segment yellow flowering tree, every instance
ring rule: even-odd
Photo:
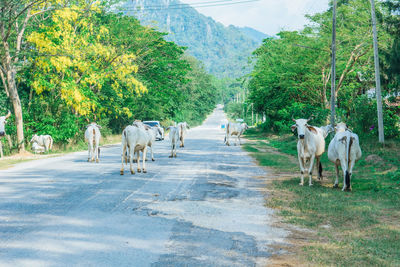
[[[107,109],[101,106],[100,101],[104,101],[108,94],[103,90],[113,90],[112,95],[122,99],[126,96],[134,94],[139,95],[147,91],[143,83],[136,78],[139,67],[135,64],[136,55],[128,52],[124,46],[116,47],[110,43],[109,31],[99,23],[97,16],[101,10],[92,4],[89,8],[83,9],[77,6],[73,6],[55,11],[50,22],[41,25],[38,30],[30,34],[27,39],[36,48],[38,55],[33,60],[36,70],[31,85],[38,95],[49,91],[58,96],[78,115],[89,117],[92,113],[95,117],[110,113]],[[128,107],[124,106],[123,101],[118,101],[117,114],[132,116]],[[111,102],[117,99],[106,99]]]

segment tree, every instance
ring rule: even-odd
[[[39,0],[11,0],[7,1],[1,1],[0,6],[0,33],[1,37],[0,60],[0,76],[2,80],[3,86],[13,106],[17,131],[18,151],[25,151],[24,138],[24,128],[22,107],[16,81],[18,72],[25,63],[26,52],[30,49],[25,44],[25,33],[28,27],[34,25],[47,18],[46,14],[50,11],[63,6],[64,1],[58,0],[49,1]]]

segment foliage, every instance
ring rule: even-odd
[[[138,20],[132,17],[107,12],[103,5],[90,5],[83,8],[72,3],[49,14],[47,19],[29,28],[27,41],[31,50],[26,56],[27,65],[18,74],[18,85],[23,111],[25,142],[35,133],[52,135],[57,144],[81,143],[86,125],[93,120],[102,126],[103,135],[118,133],[135,119],[148,120],[159,120],[169,124],[175,121],[188,121],[190,125],[200,124],[214,107],[219,94],[218,80],[207,73],[202,65],[195,59],[185,55],[185,48],[165,40],[165,34],[140,24]],[[8,96],[0,93],[1,112],[5,112],[10,105]],[[11,117],[6,129],[15,142],[15,127]]]
[[[278,34],[278,38],[267,38],[259,48],[253,52],[256,61],[255,68],[250,75],[249,94],[247,101],[253,103],[257,112],[265,112],[267,119],[263,126],[267,131],[289,132],[292,117],[303,118],[314,117],[313,124],[321,125],[329,122],[330,96],[331,56],[330,49],[332,21],[332,8],[324,12],[309,16],[310,24],[299,32],[282,32]],[[337,62],[336,66],[337,76],[335,95],[338,111],[338,120],[351,123],[360,130],[359,134],[364,135],[376,134],[378,131],[369,131],[375,117],[371,104],[360,107],[365,98],[366,93],[374,84],[374,71],[369,2],[360,0],[338,1],[337,34]],[[400,136],[400,132],[396,120],[396,110],[385,107],[385,126],[387,130],[386,137],[392,137]],[[380,23],[379,27],[380,49],[388,52],[391,38]],[[377,4],[377,13],[379,17],[386,16],[388,12],[381,4]],[[387,86],[384,90],[384,97],[390,90]],[[360,116],[360,112],[366,112]]]

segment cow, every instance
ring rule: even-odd
[[[122,165],[120,170],[120,174],[124,176],[124,159],[125,163],[129,158],[130,168],[131,174],[135,174],[132,164],[136,152],[136,157],[138,166],[136,171],[146,173],[145,161],[146,159],[147,148],[149,140],[149,136],[145,129],[143,125],[138,123],[134,123],[134,125],[130,125],[125,128],[122,133],[121,152],[121,161]],[[144,153],[143,154],[143,169],[141,169],[140,164],[140,152]]]
[[[136,120],[132,125],[134,126],[145,130],[148,136],[148,147],[150,148],[151,156],[152,161],[155,161],[153,151],[153,146],[155,142],[157,135],[162,136],[161,127],[157,126],[152,127],[140,121]],[[136,162],[136,158],[134,158],[135,163]]]
[[[325,150],[325,144],[324,131],[320,128],[308,125],[308,122],[312,119],[311,118],[307,119],[291,119],[296,123],[290,127],[293,132],[297,127],[298,139],[297,145],[298,159],[299,163],[301,172],[301,180],[300,185],[303,186],[304,182],[305,163],[309,161],[310,163],[308,170],[309,178],[309,186],[312,186],[312,173],[314,165],[314,159],[316,159],[318,171],[318,179],[321,180],[322,178],[322,165],[320,159]]]
[[[336,133],[334,137],[331,141],[328,147],[328,156],[329,160],[335,164],[336,174],[336,178],[333,188],[338,188],[339,166],[340,163],[342,169],[344,178],[342,191],[346,190],[351,191],[351,176],[353,168],[356,162],[361,158],[362,154],[361,147],[360,149],[358,135],[350,131],[345,123],[340,123],[335,127]]]
[[[10,147],[12,146],[10,137],[6,134],[5,129],[5,124],[7,123],[7,119],[11,116],[11,112],[9,111],[8,110],[8,114],[4,116],[0,116],[0,138],[4,137],[5,136],[8,140]],[[3,157],[3,152],[1,140],[0,141],[0,156]]]
[[[169,156],[170,158],[177,157],[176,151],[177,149],[177,145],[179,138],[179,128],[176,126],[171,126],[166,129],[169,130],[170,130],[169,137],[170,142],[171,146],[171,155]]]
[[[179,124],[178,122],[177,128],[178,126],[179,133],[180,147],[184,147],[184,139],[186,135],[187,131],[187,129],[190,129],[189,125],[185,122],[180,122]]]
[[[52,148],[53,142],[53,138],[49,135],[40,135],[34,134],[36,135],[33,135],[30,141],[31,144],[36,143],[40,146],[44,147],[45,151],[45,152],[49,152]]]
[[[155,127],[148,127],[146,130],[146,131],[149,136],[148,143],[148,147],[150,148],[151,156],[152,161],[155,161],[153,153],[153,146],[156,140],[157,135],[162,136],[161,128],[157,126],[153,126]]]
[[[326,126],[319,127],[321,130],[323,134],[323,137],[325,138],[330,134],[328,133],[334,132],[334,128],[330,125],[326,125]]]
[[[88,162],[90,161],[95,162],[93,161],[99,162],[99,158],[100,150],[99,146],[101,135],[100,131],[101,127],[95,123],[93,121],[92,123],[86,126],[87,127],[84,135],[85,139],[88,144]]]
[[[237,141],[235,144],[236,146],[238,142],[240,146],[241,145],[240,138],[241,136],[244,132],[246,130],[249,128],[247,124],[245,123],[235,123],[229,122],[226,127],[226,133],[224,141],[225,144],[226,142],[226,145],[230,146],[230,144],[229,137],[234,135],[237,137]]]
[[[32,150],[35,154],[40,153],[44,153],[45,151],[45,147],[40,145],[36,142],[33,142],[32,145]]]

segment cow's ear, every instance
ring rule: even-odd
[[[307,126],[308,130],[309,130],[315,134],[317,134],[317,130],[313,127],[311,126]]]
[[[297,127],[296,125],[292,125],[291,127],[291,131],[294,132]]]

